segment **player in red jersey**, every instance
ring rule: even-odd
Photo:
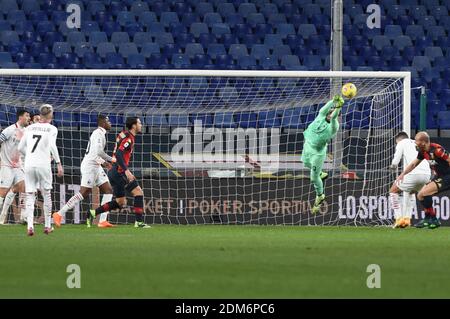
[[[430,143],[430,136],[425,132],[419,132],[415,137],[415,141],[417,146],[418,152],[417,158],[410,163],[404,170],[397,180],[401,181],[405,175],[412,171],[422,160],[426,160],[429,162],[434,174],[432,180],[424,186],[416,196],[425,208],[425,218],[416,225],[417,228],[424,228],[426,227],[432,229],[439,227],[440,223],[436,216],[436,213],[432,204],[432,197],[433,195],[444,191],[450,189],[450,155],[441,145],[434,143]]]
[[[129,192],[134,198],[134,211],[136,218],[134,227],[139,228],[149,228],[150,226],[144,223],[142,213],[143,215],[144,201],[143,192],[135,177],[128,168],[131,156],[133,152],[135,141],[135,136],[142,131],[142,124],[139,118],[135,117],[131,117],[126,120],[126,126],[127,130],[122,131],[116,138],[116,144],[113,153],[113,164],[112,168],[108,173],[108,177],[113,189],[115,200],[107,203],[89,212],[87,220],[88,226],[92,221],[96,215],[122,207],[126,206],[126,192]]]

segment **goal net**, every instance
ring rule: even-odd
[[[145,222],[151,223],[194,224],[272,224],[295,225],[389,225],[393,217],[387,194],[395,175],[388,170],[395,147],[394,135],[403,129],[409,133],[410,75],[406,72],[325,72],[277,71],[127,70],[0,70],[0,122],[2,129],[16,120],[15,113],[21,107],[35,112],[41,103],[51,103],[55,110],[53,123],[59,128],[58,146],[65,172],[64,179],[54,178],[54,210],[58,209],[79,190],[81,162],[91,133],[96,127],[97,114],[108,114],[113,126],[107,137],[107,152],[112,153],[116,136],[124,127],[125,118],[138,115],[144,125],[143,133],[137,137],[131,167],[145,193]],[[353,82],[358,89],[358,96],[346,100],[341,113],[339,134],[329,144],[324,169],[330,176],[325,183],[326,200],[319,214],[310,213],[316,194],[309,178],[309,170],[302,164],[303,132],[317,115],[319,109],[347,82]],[[99,204],[99,193],[95,189],[93,195],[65,215],[65,223],[84,223],[84,211]],[[126,207],[110,213],[109,220],[114,223],[134,223],[132,210]]]

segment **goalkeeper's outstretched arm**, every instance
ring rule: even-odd
[[[339,128],[339,124],[338,117],[340,113],[342,107],[344,103],[344,101],[342,97],[338,95],[336,95],[332,101],[336,106],[335,110],[332,112],[330,121],[331,123],[331,128],[333,136],[336,134]]]
[[[329,100],[324,106],[323,105],[319,111],[319,115],[325,117],[327,115],[334,104],[334,100]]]

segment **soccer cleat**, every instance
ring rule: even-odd
[[[322,195],[316,196],[316,197],[314,205],[312,209],[312,213],[315,214],[319,212],[320,211],[320,207],[323,202],[325,199],[325,194],[320,194]]]
[[[430,218],[429,217],[425,217],[424,219],[420,221],[416,224],[415,225],[416,228],[425,228],[429,226],[429,222]]]
[[[429,219],[428,228],[431,229],[435,229],[441,226],[441,224],[437,217],[433,217]]]
[[[135,223],[134,227],[137,228],[151,228],[151,226],[146,224],[143,222],[141,222],[135,221]]]
[[[320,177],[323,183],[325,182],[325,181],[329,176],[329,174],[325,172],[322,171],[320,175]]]
[[[104,222],[99,222],[97,226],[100,228],[104,228],[113,227],[115,226],[107,221],[102,221]]]
[[[27,232],[28,237],[29,236],[33,236],[34,234],[34,229],[33,228],[29,228]]]
[[[52,213],[54,214],[52,215],[55,226],[59,228],[60,226],[61,228],[62,216],[59,212],[54,212],[56,213]]]
[[[87,217],[86,224],[88,228],[90,228],[92,224],[94,219],[95,219],[96,213],[95,215],[95,210],[93,209],[91,209],[88,214],[88,219]]]
[[[403,218],[397,218],[395,221],[394,225],[391,227],[395,229],[398,228],[404,228],[402,227],[403,223]]]
[[[49,234],[53,232],[53,228],[51,228],[45,227],[44,230],[44,234],[48,235]]]

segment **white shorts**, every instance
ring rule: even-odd
[[[52,173],[51,168],[34,167],[30,167],[25,169],[25,189],[27,193],[35,192],[42,189],[47,190],[52,189]]]
[[[399,183],[396,183],[397,187],[401,190],[407,192],[418,192],[424,185],[430,181],[430,176],[425,174],[407,174],[403,179],[403,181]]]
[[[89,166],[81,165],[80,169],[82,174],[81,181],[81,185],[82,187],[91,188],[102,185],[107,182],[109,182],[109,180],[104,170],[101,166]]]
[[[16,168],[5,166],[1,166],[0,171],[0,188],[9,188],[24,180],[24,172],[22,168]]]

